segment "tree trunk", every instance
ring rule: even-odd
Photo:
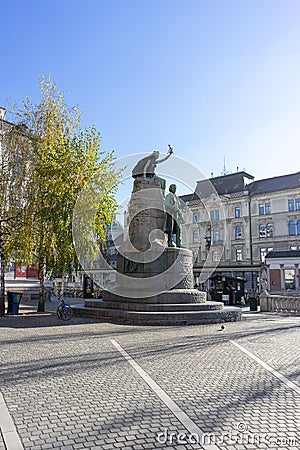
[[[64,294],[64,275],[63,273],[62,278],[60,293],[60,298],[63,298]]]
[[[39,298],[37,312],[44,312],[45,310],[45,288],[44,284],[45,280],[44,265],[43,261],[41,259],[39,266],[39,283],[40,281],[39,290]]]
[[[1,265],[0,274],[0,317],[3,317],[5,314],[5,260],[4,247],[4,243],[2,225],[1,220],[0,222],[0,267]]]

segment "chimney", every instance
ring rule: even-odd
[[[0,107],[0,119],[2,120],[6,120],[6,109],[4,107]]]

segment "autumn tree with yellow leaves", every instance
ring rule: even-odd
[[[116,210],[115,192],[121,175],[115,167],[113,152],[104,152],[100,150],[101,139],[98,131],[93,127],[82,129],[80,121],[80,111],[76,108],[68,108],[64,95],[49,78],[42,77],[40,81],[41,89],[41,102],[35,106],[28,98],[23,102],[21,108],[15,112],[18,123],[25,127],[30,147],[30,189],[27,193],[27,204],[26,213],[13,242],[14,250],[22,260],[36,262],[39,266],[40,287],[38,311],[44,311],[44,285],[45,277],[58,276],[63,277],[77,269],[79,264],[73,244],[72,231],[72,220],[74,207],[79,194],[91,179],[97,175],[98,184],[97,193],[98,208],[95,220],[94,228],[98,241],[105,241],[106,227],[111,221]]]

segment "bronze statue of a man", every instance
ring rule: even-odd
[[[181,230],[180,226],[184,221],[181,210],[180,202],[176,194],[176,185],[172,183],[169,187],[169,192],[166,196],[165,200],[165,204],[166,214],[164,231],[168,236],[168,247],[174,247],[173,239],[173,235],[175,235],[176,245],[177,247],[181,247]]]

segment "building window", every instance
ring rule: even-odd
[[[212,252],[212,261],[214,262],[219,261],[219,252],[216,250]]]
[[[289,199],[288,202],[288,210],[290,211],[294,211],[294,199]]]
[[[271,212],[271,209],[270,202],[268,202],[264,204],[259,204],[259,215],[263,215],[272,213]]]
[[[239,207],[235,207],[235,218],[240,218],[241,216],[241,208]]]
[[[295,290],[295,270],[293,269],[284,269],[284,276],[285,288],[286,290],[289,289]]]
[[[288,202],[288,209],[289,211],[300,210],[300,198],[295,198],[297,199],[289,199]]]
[[[266,248],[261,248],[260,251],[260,258],[261,262],[265,262],[266,255],[270,252],[273,251],[273,247],[270,247]]]
[[[260,251],[260,258],[261,262],[265,262],[265,258],[267,253],[267,249],[265,248],[261,248]]]
[[[198,221],[198,213],[193,213],[193,223],[197,223]]]
[[[266,226],[266,237],[268,238],[273,237],[273,225],[269,223]]]
[[[297,223],[297,234],[300,235],[300,220],[298,220]]]
[[[242,261],[242,250],[240,249],[236,249],[236,261]]]
[[[235,239],[240,239],[241,237],[241,233],[242,235],[241,230],[241,226],[239,225],[238,224],[235,228]]]
[[[290,246],[290,250],[291,250],[295,251],[300,250],[300,245],[296,246]]]
[[[288,226],[289,228],[289,235],[296,235],[296,223],[294,221],[290,221]]]
[[[217,227],[216,226],[213,230],[213,243],[216,244],[220,241],[220,229]]]
[[[210,217],[211,221],[218,220],[219,220],[219,210],[211,210],[210,213]]]
[[[193,242],[197,242],[198,240],[198,231],[193,231]]]
[[[264,224],[260,224],[259,227],[259,237],[262,238],[266,237],[266,229]]]
[[[260,238],[264,238],[266,237],[268,238],[273,237],[273,225],[270,223],[269,223],[265,226],[264,224],[260,224],[259,227],[259,236]]]

